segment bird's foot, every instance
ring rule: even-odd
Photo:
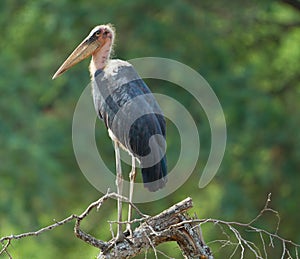
[[[125,235],[121,232],[122,233],[118,233],[116,237],[117,238],[115,238],[110,241],[109,240],[109,245],[102,251],[105,253],[110,250],[114,247],[119,243],[121,243],[126,239]]]
[[[134,244],[127,238],[126,233],[126,232],[124,233],[120,232],[122,233],[118,233],[116,237],[116,238],[109,242],[110,244],[105,250],[105,251],[109,251],[111,249],[116,245],[119,243],[125,242],[123,241],[125,240],[131,244]]]
[[[125,237],[130,238],[134,237],[133,236],[133,232],[130,225],[127,225],[126,229],[124,233]]]
[[[124,233],[122,232],[117,234],[116,239],[115,237],[114,242],[115,244],[120,243],[125,241],[123,240],[125,240],[130,243],[132,244],[132,242],[128,239],[132,237],[132,232],[128,232],[128,231],[127,229]]]
[[[119,243],[124,241],[126,238],[125,234],[121,232],[122,233],[118,233],[114,241],[115,243]]]

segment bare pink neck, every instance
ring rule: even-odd
[[[90,65],[90,69],[91,75],[94,75],[95,72],[100,69],[104,69],[104,68],[109,60],[112,46],[112,44],[109,40],[101,49],[92,55],[92,59]]]

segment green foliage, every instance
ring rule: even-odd
[[[274,1],[232,1],[224,5],[224,1],[150,1],[105,1],[99,0],[25,1],[16,0],[0,2],[0,24],[2,29],[0,45],[0,145],[0,236],[37,229],[74,212],[81,212],[87,204],[101,195],[85,179],[77,165],[72,148],[71,129],[73,112],[80,94],[89,81],[87,61],[80,64],[58,80],[52,81],[51,77],[60,64],[95,24],[112,23],[118,29],[114,56],[125,60],[137,57],[158,56],[177,60],[197,70],[211,84],[221,103],[226,117],[228,134],[226,154],[218,174],[206,188],[199,190],[197,184],[208,155],[210,132],[205,115],[192,96],[177,87],[163,82],[152,80],[146,81],[153,91],[171,95],[185,105],[199,125],[201,144],[200,160],[192,177],[178,190],[167,198],[148,204],[141,204],[140,208],[147,213],[157,213],[187,196],[193,197],[198,216],[247,221],[254,217],[263,205],[269,191],[273,194],[273,205],[279,211],[282,218],[280,233],[287,238],[300,243],[299,227],[300,137],[298,133],[300,122],[299,110],[300,84],[299,62],[300,58],[300,22],[299,11],[283,3]],[[93,258],[98,252],[73,237],[71,225],[41,237],[18,241],[12,249],[12,254],[21,258],[39,258],[42,249],[43,258],[63,257],[68,258]],[[109,239],[109,228],[98,226],[109,219],[115,219],[116,208],[113,202],[104,211],[92,217],[90,225],[86,227],[105,239]],[[113,169],[114,161],[113,150],[104,125],[98,124],[97,141],[109,167]],[[177,130],[169,122],[168,139],[169,143],[168,158],[171,166],[175,164],[180,149]],[[180,259],[180,252],[173,243],[160,248],[170,255]],[[204,235],[207,240],[219,239],[214,230],[206,228]],[[265,227],[275,227],[271,215],[261,224]],[[270,251],[270,258],[277,258],[278,250]],[[225,253],[216,253],[216,258],[226,258]]]

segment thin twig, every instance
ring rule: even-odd
[[[153,250],[155,255],[155,258],[158,259],[157,254],[156,248],[155,247],[153,243],[147,234],[145,232],[145,237],[148,239],[149,243]]]
[[[6,244],[3,245],[3,247],[0,252],[0,255],[4,253],[5,251],[8,255],[9,256],[10,256],[7,251],[7,249],[10,244],[11,240],[7,240]],[[2,241],[1,243],[3,243]]]
[[[65,224],[69,222],[78,217],[79,216],[77,216],[73,214],[65,219],[57,222],[53,224],[46,227],[40,229],[36,231],[29,232],[16,235],[11,235],[0,238],[0,242],[3,243],[4,241],[11,240],[15,240],[27,237],[33,236],[37,236],[45,232],[53,229],[57,227]],[[0,254],[1,256],[1,252]]]
[[[265,259],[267,259],[268,256],[267,255],[266,247],[264,239],[262,233],[261,232],[259,233],[263,246],[263,248]]]

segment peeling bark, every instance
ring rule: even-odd
[[[188,215],[186,211],[193,207],[192,200],[191,198],[187,198],[155,216],[147,218],[145,220],[141,225],[134,230],[132,236],[119,243],[115,243],[113,239],[107,242],[96,239],[80,230],[77,231],[76,235],[88,243],[101,249],[98,259],[107,259],[118,258],[120,259],[131,258],[139,254],[143,253],[147,250],[151,249],[155,250],[155,247],[164,242],[176,241],[181,249],[184,258],[189,259],[194,259],[198,258],[203,259],[214,259],[209,248],[204,242],[199,225],[198,223],[193,222],[193,219]]]

